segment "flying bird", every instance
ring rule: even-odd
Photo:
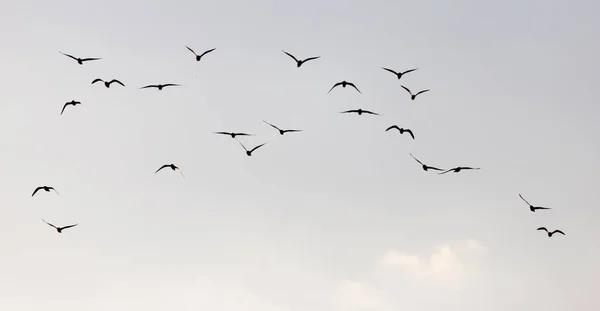
[[[62,115],[65,110],[65,108],[69,105],[75,106],[77,105],[81,105],[84,109],[85,112],[86,110],[82,103],[78,101],[72,100],[72,101],[65,103],[62,109],[61,114]]]
[[[456,173],[460,172],[462,170],[478,170],[481,168],[464,167],[455,167],[457,168],[453,168],[437,174],[444,174],[452,171]]]
[[[307,58],[303,60],[299,60],[294,56],[291,54],[287,52],[282,50],[283,52],[296,61],[298,69],[302,64],[308,61],[313,60],[320,58],[320,56],[312,57]]]
[[[57,227],[54,225],[47,222],[43,219],[42,219],[45,223],[52,227],[56,229],[58,233],[62,233],[62,230],[74,227],[78,225],[79,224],[75,224],[62,227]]]
[[[112,83],[116,83],[121,85],[124,86],[124,84],[118,80],[117,79],[113,79],[110,81],[105,81],[99,78],[98,78],[94,80],[93,80],[91,84],[93,84],[97,82],[103,82],[106,88],[109,88]]]
[[[539,209],[541,210],[545,210],[550,209],[552,208],[540,207],[535,207],[532,205],[525,199],[523,197],[520,193],[519,196],[524,202],[528,204],[531,212],[534,212]]]
[[[334,85],[329,91],[328,94],[336,87],[340,85],[345,88],[347,85],[351,86],[357,90],[358,92],[362,94],[361,92],[353,83],[345,81],[343,81],[335,84]]]
[[[226,132],[213,132],[216,134],[227,135],[233,137],[231,138],[235,138],[237,136],[254,136],[251,134],[244,133]]]
[[[81,65],[83,65],[83,62],[90,61],[99,60],[102,58],[78,58],[73,56],[59,51],[62,54],[71,58],[75,60]]]
[[[428,169],[436,170],[438,171],[442,171],[445,169],[442,169],[430,166],[424,164],[410,153],[411,157],[416,160],[419,164],[421,164],[424,171],[428,171]]]
[[[413,139],[415,138],[412,131],[409,129],[400,128],[396,125],[392,125],[386,129],[386,132],[390,130],[391,129],[397,129],[402,135],[405,132],[409,133]]]
[[[210,49],[206,51],[199,55],[191,48],[187,46],[185,47],[195,55],[196,61],[200,61],[202,57],[208,53],[209,53],[215,50],[217,48]]]
[[[397,72],[393,70],[388,68],[383,67],[381,68],[396,75],[397,77],[397,79],[401,79],[401,77],[405,74],[412,72],[418,69],[419,68],[412,69],[402,72],[401,71]]]
[[[255,147],[250,150],[248,150],[240,141],[236,139],[241,146],[243,147],[246,152],[247,156],[251,156],[252,152],[266,144],[266,143],[261,144]]]
[[[565,233],[560,230],[555,230],[551,232],[547,230],[548,229],[544,227],[540,227],[536,229],[538,230],[542,230],[547,232],[548,236],[548,237],[552,237],[552,235],[556,233],[561,233],[559,234],[565,235]]]
[[[341,112],[339,113],[357,113],[358,115],[362,115],[363,113],[367,114],[378,115],[380,114],[376,113],[370,111],[359,109],[357,110],[349,110]]]
[[[47,192],[50,192],[51,189],[59,195],[60,195],[57,190],[52,187],[48,186],[38,186],[34,191],[31,196],[33,197],[39,190],[43,190]]]
[[[430,90],[428,89],[424,90],[417,92],[419,93],[414,94],[406,87],[402,85],[400,86],[405,89],[411,96],[411,100],[415,100],[416,96],[422,93],[428,92]]]
[[[159,172],[161,170],[168,167],[169,168],[170,168],[174,171],[178,170],[184,179],[185,177],[181,169],[175,165],[173,164],[166,164],[162,166],[155,172],[155,174]]]
[[[180,86],[180,84],[174,84],[168,83],[170,84],[165,84],[149,85],[142,87],[139,89],[152,88],[158,88],[156,89],[161,90],[165,87],[172,86]]]
[[[281,136],[288,132],[299,132],[303,130],[297,130],[293,129],[289,130],[283,130],[274,125],[267,122],[263,120],[263,122],[278,130]]]

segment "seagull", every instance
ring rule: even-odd
[[[105,81],[99,78],[93,80],[91,84],[93,84],[97,82],[104,82],[105,87],[108,88],[111,86],[109,85],[113,83],[117,82],[116,83],[121,85],[124,86],[124,84],[118,80],[117,79],[113,79],[110,81]]]
[[[204,52],[200,55],[196,54],[196,52],[192,49],[190,47],[186,46],[186,48],[194,54],[196,58],[196,61],[200,61],[202,57],[203,56],[215,50],[217,48],[210,49]]]
[[[57,227],[54,225],[47,222],[43,219],[42,219],[45,223],[52,227],[56,229],[58,233],[62,233],[62,230],[77,226],[79,224],[75,224],[62,227]]]
[[[298,69],[302,64],[308,61],[313,60],[320,58],[320,56],[312,57],[307,58],[303,60],[299,60],[291,54],[287,52],[282,50],[283,52],[296,61]]]
[[[72,101],[65,103],[62,109],[61,114],[62,115],[65,109],[68,105],[76,106],[77,105],[81,105],[84,109],[85,112],[86,110],[82,103],[78,101],[72,100]]]
[[[184,179],[185,177],[181,169],[175,165],[173,164],[166,164],[162,166],[155,172],[155,174],[157,173],[164,168],[170,168],[174,171],[176,170],[180,172],[181,176],[182,175]]]
[[[266,143],[261,144],[255,147],[250,150],[246,149],[246,148],[240,141],[236,139],[241,146],[243,147],[246,152],[247,156],[251,156],[252,152],[266,144]]]
[[[276,126],[267,122],[263,120],[263,122],[278,130],[281,136],[288,132],[299,132],[303,130],[294,130],[296,129],[288,130],[282,130]]]
[[[357,90],[358,92],[362,94],[361,92],[353,83],[345,81],[344,81],[334,84],[334,86],[329,90],[328,94],[336,87],[340,85],[343,87],[346,87],[347,85],[351,86]]]
[[[416,160],[419,164],[421,164],[424,171],[428,171],[428,169],[436,170],[439,171],[443,171],[443,169],[438,168],[430,166],[428,166],[424,164],[415,157],[410,152],[411,157]]]
[[[363,113],[367,114],[378,115],[380,114],[376,113],[370,111],[359,109],[357,110],[349,110],[341,112],[339,113],[357,113],[358,115],[362,115]]]
[[[34,191],[31,196],[33,197],[39,190],[43,190],[47,192],[50,192],[51,189],[59,195],[60,195],[57,190],[52,187],[48,186],[38,186]]]
[[[216,134],[228,135],[234,138],[237,136],[254,136],[251,134],[244,133],[226,132],[213,132]]]
[[[157,90],[161,90],[165,87],[172,86],[180,86],[180,84],[172,84],[168,83],[170,84],[163,84],[153,85],[149,85],[139,88],[141,89],[150,88],[154,88],[152,87],[159,89]]]
[[[565,233],[560,230],[555,230],[551,232],[547,230],[548,229],[544,227],[540,227],[536,229],[538,230],[542,230],[547,232],[548,236],[548,237],[552,237],[552,235],[556,233],[561,233],[559,234],[565,235]]]
[[[521,194],[519,194],[519,196],[524,202],[528,204],[531,212],[534,212],[539,209],[541,210],[545,210],[550,209],[552,208],[540,207],[535,207],[532,205],[526,200],[525,200]]]
[[[386,132],[390,130],[391,129],[397,129],[402,135],[405,132],[409,133],[414,140],[414,137],[413,132],[409,129],[400,128],[396,125],[392,125],[386,129]]]
[[[428,89],[424,90],[417,92],[419,93],[414,94],[407,88],[405,86],[401,85],[401,87],[405,89],[411,96],[411,100],[415,100],[416,96],[422,93],[428,92],[430,90]]]
[[[388,68],[383,67],[381,68],[396,75],[397,77],[397,79],[401,79],[401,77],[405,74],[412,72],[418,69],[419,68],[412,69],[402,72],[401,71],[397,72],[393,70]]]
[[[75,60],[81,65],[83,65],[83,62],[88,61],[99,60],[102,58],[78,58],[73,56],[59,51],[62,54],[71,58]]]
[[[455,167],[457,168],[450,169],[438,174],[444,174],[452,171],[456,173],[460,172],[462,170],[478,170],[481,168],[464,167]]]

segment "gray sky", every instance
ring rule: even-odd
[[[209,310],[213,311],[578,310],[600,310],[596,293],[600,256],[597,231],[599,191],[600,155],[597,93],[599,63],[597,1],[263,1],[95,1],[7,1],[0,12],[1,39],[0,60],[0,203],[1,207],[0,310]],[[431,166],[481,166],[482,170],[443,175],[423,171],[408,152]],[[249,158],[235,141],[212,131],[243,131],[257,135],[242,140],[248,147],[267,142]],[[281,48],[301,58],[323,56],[297,69]],[[340,80],[354,81],[364,94],[340,87],[327,95],[329,88]],[[383,130],[393,124],[413,129],[416,139]],[[93,78],[120,79],[127,87],[91,85]],[[261,120],[305,132],[281,136]],[[57,225],[81,224],[59,235],[41,221],[41,217]],[[382,116],[340,115],[339,110],[366,108]],[[516,194],[521,193],[534,205],[551,206],[551,210],[532,213]],[[82,57],[103,57],[100,61],[79,65],[58,51]],[[413,102],[399,84],[415,89],[432,89]],[[381,66],[401,70],[420,68],[398,81]],[[160,90],[138,88],[153,83],[181,83],[183,87]],[[536,227],[562,228],[568,235],[549,238]],[[153,172],[166,162],[181,166],[187,179],[169,170]],[[62,195],[43,192],[30,196],[36,185],[53,185]],[[198,51],[217,48],[197,63],[185,44]],[[83,102],[88,111],[69,106],[61,117],[62,104],[73,99]]]

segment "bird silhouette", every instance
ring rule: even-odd
[[[75,60],[81,65],[83,65],[83,62],[90,61],[99,60],[102,58],[78,58],[73,56],[59,51],[62,54],[71,58]]]
[[[548,237],[552,237],[552,235],[556,233],[561,233],[559,234],[565,235],[565,233],[560,230],[556,230],[552,231],[553,232],[548,231],[548,229],[544,227],[540,227],[536,229],[538,230],[542,230],[547,232],[548,236]]]
[[[397,76],[397,79],[401,79],[401,77],[405,74],[412,72],[418,69],[419,68],[412,69],[402,72],[401,71],[397,72],[393,70],[388,68],[383,67],[381,68],[387,71],[392,73]]]
[[[240,141],[236,139],[241,146],[243,147],[246,152],[247,156],[251,156],[254,151],[259,148],[265,145],[266,143],[261,144],[255,147],[250,150],[247,149]]]
[[[282,50],[283,52],[296,61],[298,69],[302,64],[308,61],[313,60],[320,58],[320,56],[312,57],[307,58],[303,60],[298,60],[296,57],[289,53],[283,50]]]
[[[178,170],[184,179],[185,177],[181,169],[175,165],[173,164],[166,164],[162,166],[155,172],[155,174],[159,172],[161,170],[168,167],[169,168],[170,168],[174,171]]]
[[[81,105],[85,112],[86,110],[82,103],[78,101],[72,100],[72,101],[65,103],[62,109],[61,114],[62,115],[65,110],[66,107],[70,105],[74,106],[79,105]]]
[[[285,133],[292,132],[299,132],[303,130],[290,129],[292,130],[283,130],[274,125],[267,122],[263,120],[263,122],[278,130],[280,134],[280,135],[284,135]]]
[[[444,174],[452,171],[456,173],[460,172],[462,170],[478,170],[481,168],[464,167],[455,167],[457,168],[453,168],[437,174]]]
[[[355,110],[349,110],[341,112],[339,113],[357,113],[358,115],[362,115],[363,113],[367,114],[378,115],[380,114],[376,113],[370,111],[359,109]]]
[[[56,229],[58,233],[62,233],[62,230],[74,227],[78,225],[79,224],[75,224],[62,227],[58,227],[52,224],[47,222],[43,219],[42,219],[45,223],[52,227]]]
[[[411,157],[416,160],[419,164],[421,164],[424,171],[428,171],[430,169],[439,171],[443,171],[445,169],[442,169],[430,166],[424,164],[410,153]]]
[[[47,192],[51,192],[49,191],[52,190],[58,194],[59,195],[60,195],[56,189],[52,187],[48,186],[38,186],[34,191],[31,196],[33,197],[39,190],[43,190]]]
[[[242,133],[228,132],[213,132],[216,134],[227,135],[233,137],[231,138],[235,138],[237,136],[253,136],[253,134]]]
[[[185,47],[195,55],[196,61],[200,61],[202,57],[208,53],[209,53],[215,50],[217,48],[210,49],[206,51],[199,55],[191,48],[187,46]]]
[[[391,129],[397,129],[402,135],[405,132],[409,133],[413,139],[415,138],[413,132],[409,129],[400,128],[396,125],[392,125],[386,129],[386,132],[390,130]]]
[[[165,87],[172,86],[180,86],[180,84],[174,84],[168,83],[170,84],[165,84],[149,85],[142,87],[139,89],[152,88],[158,88],[156,89],[161,90]]]
[[[93,84],[97,82],[103,82],[106,88],[109,88],[112,83],[116,83],[121,85],[124,86],[124,84],[118,80],[117,79],[113,79],[110,81],[105,81],[99,78],[98,78],[94,80],[93,80],[91,84]]]
[[[539,209],[540,210],[545,210],[550,209],[552,208],[540,207],[535,207],[532,205],[525,199],[523,197],[520,193],[519,196],[524,202],[528,204],[531,212],[534,212]]]
[[[429,89],[424,90],[417,92],[419,93],[414,94],[406,87],[402,85],[400,86],[405,89],[411,96],[411,100],[415,100],[416,96],[418,95],[429,91]]]
[[[334,86],[329,90],[328,94],[336,87],[341,85],[341,86],[345,88],[347,85],[351,86],[357,90],[358,92],[362,94],[361,92],[353,83],[345,81],[344,81],[334,84]]]

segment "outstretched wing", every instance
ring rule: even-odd
[[[57,229],[57,227],[52,224],[51,224],[47,222],[43,219],[42,219],[45,223],[54,228]]]
[[[34,191],[31,196],[33,197],[41,188],[42,190],[42,187],[37,187]]]
[[[302,62],[305,62],[313,60],[318,59],[321,57],[319,56],[315,57],[310,57],[303,60]]]
[[[412,72],[418,69],[419,68],[414,68],[416,69],[412,69],[402,72],[402,75]]]
[[[424,165],[422,162],[412,155],[412,153],[409,153],[413,159],[415,159],[419,164]]]
[[[48,188],[52,190],[55,192],[60,196],[60,194],[55,188],[51,187]]]
[[[236,139],[237,142],[243,147],[245,151],[248,151],[244,145],[238,140]]]
[[[547,210],[552,208],[540,207],[533,207],[534,210]]]
[[[548,232],[547,228],[543,227],[539,227],[539,228],[536,229],[538,230],[542,230]]]
[[[163,87],[174,86],[180,86],[180,84],[174,84],[170,83],[168,84],[164,84]]]
[[[388,68],[383,67],[381,68],[387,71],[392,73],[397,76],[399,74],[393,70]]]
[[[412,139],[415,139],[415,137],[412,131],[413,130],[407,129],[405,129],[405,132],[407,132],[411,135]]]
[[[278,130],[282,130],[280,129],[274,125],[267,122],[263,120],[263,122]]]
[[[358,113],[358,110],[346,110],[348,111],[343,111],[339,113]]]
[[[456,169],[457,168],[451,168],[453,169],[449,169],[443,172],[437,174],[445,174],[452,171]]]
[[[227,135],[231,135],[233,133],[225,132],[213,132],[217,134]]]
[[[184,46],[195,55],[197,55],[195,51],[191,48],[187,46]]]
[[[99,78],[95,79],[90,83],[93,84],[97,82],[102,81],[103,83],[103,80]]]
[[[519,197],[526,203],[530,206],[532,206],[526,199],[525,200],[521,194],[519,194]]]
[[[413,95],[411,91],[406,87],[402,85],[400,86],[407,91],[411,96]]]
[[[62,115],[65,109],[69,104],[70,103],[65,103],[62,109],[61,114]]]
[[[166,167],[169,167],[169,165],[166,165],[166,164],[162,166],[155,172],[155,174]]]
[[[415,96],[420,95],[418,94],[424,93],[430,91],[428,88],[427,90],[423,90],[418,92]]]
[[[552,234],[557,233],[561,233],[559,234],[565,235],[565,233],[560,230],[554,230],[552,233]]]
[[[207,54],[208,53],[209,53],[215,50],[217,48],[212,48],[214,49],[210,49],[202,53],[200,56],[201,57]]]
[[[151,88],[155,87],[153,88],[158,88],[158,85],[149,85],[142,87],[140,89]]]
[[[185,180],[185,177],[182,171],[179,167],[176,167],[176,171],[177,169]]]
[[[362,94],[360,90],[352,83],[346,83],[356,89],[358,92]]]
[[[427,169],[430,169],[439,171],[443,171],[444,169],[437,168],[435,167],[427,166]]]
[[[285,133],[290,132],[301,132],[302,130],[291,129],[290,130],[286,130],[282,131]]]
[[[297,62],[298,62],[297,58],[291,54],[283,50],[281,51],[283,52],[287,55],[293,59]]]
[[[60,53],[71,58],[75,60],[79,60],[77,58],[71,55],[64,53],[60,51],[59,50]]]
[[[61,230],[62,230],[74,227],[78,225],[79,224],[72,224],[74,225],[70,225],[62,227]]]
[[[367,114],[378,115],[380,114],[373,112],[365,110],[362,111],[362,112]]]
[[[265,145],[267,143],[262,143],[264,144],[261,144],[255,147],[251,150],[250,149],[250,153],[254,152],[255,150]]]
[[[339,82],[335,84],[334,85],[329,91],[328,94],[336,87],[337,87],[337,86],[342,84],[342,82]]]
[[[83,62],[88,61],[99,60],[102,58],[85,58],[80,60]]]
[[[118,80],[116,79],[111,80],[108,84],[109,84],[109,85],[113,83],[116,83],[121,85],[124,86],[124,84]]]

